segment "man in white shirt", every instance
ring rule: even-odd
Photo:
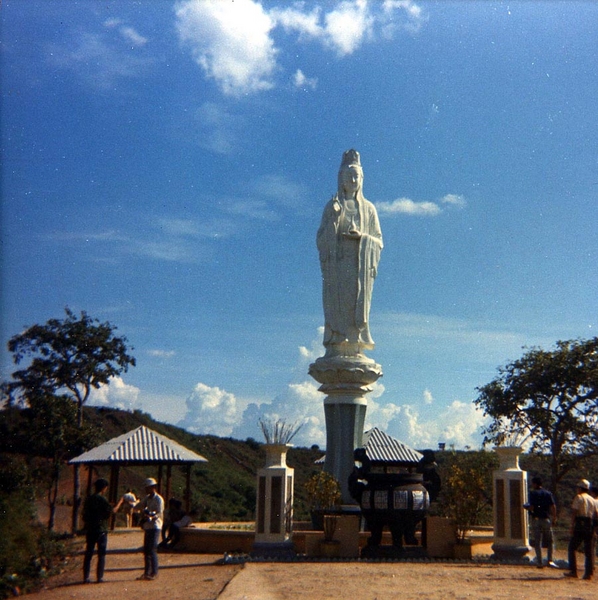
[[[141,580],[153,580],[157,578],[158,574],[158,556],[157,549],[163,523],[164,509],[164,500],[157,492],[157,483],[155,479],[150,478],[145,481],[145,485],[147,496],[142,500],[140,505],[141,511],[142,527],[144,531],[144,542],[143,547],[145,567],[144,572],[138,579]]]
[[[576,551],[582,543],[584,544],[585,568],[583,579],[588,580],[592,579],[594,566],[593,547],[593,522],[597,515],[598,507],[594,499],[589,493],[590,485],[589,481],[582,479],[577,484],[577,494],[574,499],[571,508],[572,517],[571,528],[571,537],[568,548],[569,572],[565,573],[566,577],[577,578]]]

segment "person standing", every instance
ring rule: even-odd
[[[107,547],[108,521],[113,512],[117,512],[123,502],[122,497],[114,509],[105,497],[109,485],[106,479],[100,478],[94,482],[95,493],[86,498],[83,511],[83,517],[86,533],[86,547],[83,566],[83,575],[84,583],[90,583],[91,562],[96,546],[98,558],[96,575],[98,584],[103,582]]]
[[[123,495],[125,515],[126,517],[126,524],[127,528],[131,528],[133,524],[133,517],[136,507],[139,502],[134,493],[131,489],[128,489],[126,493]]]
[[[572,515],[571,532],[571,537],[568,548],[569,572],[565,573],[565,577],[577,578],[576,551],[583,542],[584,547],[585,563],[584,580],[590,580],[593,576],[594,559],[593,554],[593,530],[598,508],[594,499],[589,493],[590,484],[586,479],[581,479],[577,484],[577,493],[573,501],[571,508]]]
[[[153,580],[157,578],[158,574],[158,555],[157,550],[164,517],[164,500],[157,492],[157,484],[156,480],[152,478],[148,478],[145,482],[146,496],[141,502],[140,506],[141,510],[142,527],[144,531],[144,542],[143,546],[144,560],[144,573],[137,579],[142,580]]]
[[[532,477],[532,489],[529,494],[529,501],[524,507],[530,511],[532,520],[532,530],[533,544],[535,549],[537,566],[539,568],[543,568],[542,551],[542,545],[546,543],[548,565],[554,567],[558,566],[553,561],[553,551],[554,547],[552,526],[556,523],[557,518],[556,505],[552,493],[542,487],[542,480],[539,476]]]

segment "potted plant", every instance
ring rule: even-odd
[[[322,471],[313,475],[308,481],[306,485],[306,489],[310,504],[313,530],[324,530],[324,515],[338,512],[341,500],[341,495],[340,486],[337,480],[329,473]]]
[[[441,495],[441,502],[444,514],[454,520],[456,528],[456,544],[454,548],[455,558],[471,558],[471,540],[467,537],[472,528],[485,522],[491,517],[492,468],[495,464],[495,456],[489,453],[481,452],[461,452],[453,454],[451,462],[443,478],[443,489]]]

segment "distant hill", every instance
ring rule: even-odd
[[[245,521],[254,519],[256,503],[256,473],[265,463],[265,451],[262,443],[250,438],[244,441],[208,435],[195,435],[175,426],[157,422],[148,414],[141,411],[129,412],[112,408],[94,407],[85,407],[84,421],[95,427],[98,433],[98,444],[128,432],[142,425],[162,434],[205,457],[209,462],[193,466],[191,480],[191,509],[196,512],[198,521]],[[324,454],[318,447],[309,448],[290,448],[287,458],[287,464],[295,469],[295,500],[294,509],[295,519],[301,520],[309,518],[309,508],[305,491],[305,481],[320,468],[313,463]],[[17,409],[0,411],[1,431],[0,451],[28,455],[26,432],[19,431]],[[157,467],[126,467],[121,469],[119,483],[119,493],[124,493],[128,487],[134,489],[138,495],[142,493],[144,478],[157,475]],[[172,496],[183,498],[185,484],[183,469],[172,467]],[[69,502],[72,494],[72,470],[65,467],[60,487],[64,502]],[[107,476],[110,471],[106,468],[100,467],[97,475]]]
[[[244,441],[210,435],[195,435],[175,426],[157,422],[148,414],[141,411],[129,412],[111,408],[85,407],[85,422],[94,426],[98,433],[98,445],[143,425],[166,436],[205,457],[209,462],[193,466],[191,481],[191,509],[196,512],[196,521],[246,521],[254,519],[256,504],[256,473],[265,463],[264,444],[251,438]],[[294,519],[309,520],[309,506],[304,485],[311,475],[322,468],[313,464],[325,453],[316,446],[311,448],[290,448],[287,457],[287,464],[295,469],[295,490]],[[0,409],[0,453],[29,455],[27,432],[22,425],[25,421],[19,414],[25,411],[13,408]],[[575,481],[581,477],[587,478],[594,483],[598,482],[598,457],[594,457],[583,467],[570,472],[563,480],[559,495],[560,507],[569,507],[574,491]],[[157,475],[157,467],[124,467],[120,471],[119,494],[131,488],[139,495],[143,493],[143,482],[146,477]],[[540,474],[548,482],[548,458],[524,454],[521,458],[521,466],[530,476]],[[183,470],[174,466],[172,470],[172,496],[183,498],[185,486]],[[65,467],[60,487],[62,502],[69,503],[72,496],[72,469]],[[441,476],[445,476],[446,468],[451,464],[454,451],[436,452]],[[108,468],[101,468],[96,475],[109,476]],[[85,486],[85,474],[81,479]]]

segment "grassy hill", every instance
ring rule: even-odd
[[[84,423],[92,425],[97,432],[97,445],[143,425],[179,443],[206,458],[209,462],[193,465],[191,477],[191,509],[196,512],[198,521],[245,521],[254,519],[256,501],[256,473],[265,463],[265,451],[262,443],[250,438],[244,441],[208,435],[195,435],[175,426],[157,422],[148,414],[138,411],[130,412],[109,408],[85,407]],[[287,458],[287,464],[295,469],[295,518],[301,520],[310,517],[305,488],[305,483],[312,473],[319,469],[313,462],[323,455],[317,447],[307,448],[290,448]],[[28,455],[27,433],[24,429],[23,411],[12,409],[0,411],[0,452]],[[125,467],[121,469],[119,483],[119,494],[132,487],[139,496],[143,491],[143,482],[146,477],[157,475],[157,467]],[[185,487],[184,470],[175,466],[172,470],[172,496],[182,499]],[[72,493],[72,469],[65,467],[60,485],[62,503],[70,502]],[[94,476],[109,476],[109,468],[100,466]],[[81,481],[87,481],[84,473]]]
[[[205,457],[209,462],[193,465],[191,479],[191,506],[197,521],[245,521],[254,519],[256,503],[256,473],[265,463],[264,444],[250,438],[244,441],[208,435],[195,435],[175,426],[157,422],[148,414],[138,411],[130,412],[109,408],[85,407],[85,423],[95,426],[99,444],[143,425],[166,436]],[[295,495],[294,514],[296,521],[309,519],[309,506],[304,484],[312,474],[321,468],[313,463],[324,454],[316,445],[311,448],[291,448],[287,456],[287,464],[295,469]],[[9,408],[0,411],[0,452],[28,456],[28,438],[23,410]],[[568,507],[573,496],[576,478],[585,477],[594,482],[598,481],[598,456],[566,476],[559,491],[559,504],[562,509]],[[157,477],[157,467],[127,467],[120,469],[119,494],[132,487],[138,495],[143,494],[143,481],[147,476]],[[546,457],[522,455],[521,466],[530,476],[540,474],[548,481],[548,462]],[[61,502],[69,503],[72,495],[72,469],[64,467],[60,486]],[[183,498],[185,486],[183,469],[172,467],[172,497]],[[448,468],[456,456],[452,451],[436,453],[441,476],[445,477]],[[108,468],[101,466],[94,476],[109,476]],[[486,493],[491,497],[491,483]],[[86,480],[85,472],[81,478],[84,485]]]

